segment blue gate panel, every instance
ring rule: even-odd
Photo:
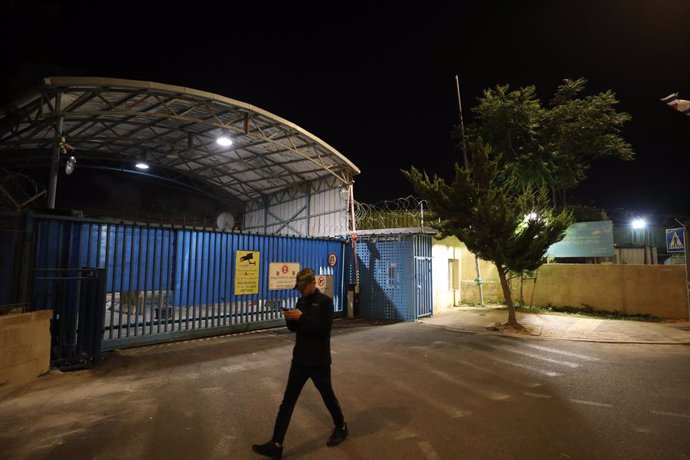
[[[334,275],[334,305],[336,312],[342,312],[344,301],[344,241],[334,239],[318,239],[220,232],[209,230],[87,221],[83,219],[35,216],[36,239],[34,272],[41,275],[34,285],[32,309],[52,308],[57,304],[77,304],[79,287],[43,280],[58,275],[57,269],[70,269],[62,275],[69,276],[71,271],[86,267],[105,269],[105,284],[104,347],[112,340],[120,347],[139,336],[160,336],[162,341],[185,335],[188,331],[283,320],[280,307],[295,306],[299,293],[293,289],[269,290],[269,264],[273,262],[299,263],[302,268],[311,267],[319,275]],[[235,295],[235,256],[237,251],[255,251],[259,253],[259,292],[247,295]],[[329,253],[335,253],[339,259],[335,267],[328,266]]]
[[[432,303],[431,266],[431,237],[427,235],[398,235],[388,232],[384,235],[363,235],[357,244],[357,257],[360,288],[359,301],[359,312],[361,317],[393,321],[408,321],[432,314],[431,307]],[[348,262],[350,284],[355,284],[354,264]],[[352,261],[352,249],[348,246],[348,259]]]

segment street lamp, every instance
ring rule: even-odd
[[[647,225],[646,220],[642,218],[635,218],[632,222],[631,224],[634,230],[635,229],[645,229]]]

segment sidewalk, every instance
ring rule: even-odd
[[[439,313],[430,318],[425,318],[420,321],[425,325],[464,331],[492,334],[580,341],[620,343],[659,344],[690,344],[690,322],[663,323],[586,318],[562,314],[537,314],[517,312],[517,321],[528,330],[530,334],[511,334],[498,331],[496,327],[506,322],[508,313],[504,306],[494,305],[485,307],[456,307]]]

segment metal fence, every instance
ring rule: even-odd
[[[317,239],[224,232],[214,230],[145,224],[107,222],[76,218],[34,215],[35,247],[35,273],[58,269],[105,268],[105,301],[103,307],[103,348],[107,349],[284,324],[281,307],[294,306],[298,299],[297,291],[290,289],[269,289],[270,263],[297,264],[301,267],[312,267],[317,274],[326,275],[331,282],[335,311],[343,312],[344,294],[343,266],[344,242],[336,239]],[[251,253],[255,276],[241,271],[236,255]],[[38,300],[46,297],[45,288],[36,282],[31,305],[43,308]],[[236,294],[237,283],[247,278],[256,285],[244,294]],[[49,309],[50,303],[41,302]]]

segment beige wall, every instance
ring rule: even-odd
[[[688,307],[686,289],[685,267],[681,265],[563,264],[546,264],[539,269],[537,281],[526,280],[524,284],[524,298],[526,303],[541,306],[568,306],[575,307],[588,306],[596,310],[619,311],[626,314],[648,314],[662,318],[677,319],[688,319]],[[475,282],[476,274],[474,256],[456,237],[433,242],[434,271],[433,275],[434,291],[434,308],[437,312],[448,308],[447,279],[447,259],[453,257],[460,259],[460,300],[455,303],[479,303],[479,292]],[[496,269],[492,263],[480,260],[480,270],[485,303],[503,303],[504,298]],[[513,300],[520,301],[520,281],[515,278],[512,282]],[[441,273],[437,274],[437,266]]]
[[[675,265],[619,265],[551,264],[540,267],[534,290],[534,305],[544,306],[548,305],[561,306],[589,306],[596,310],[619,311],[626,314],[650,314],[661,318],[688,319],[685,266]],[[531,282],[525,284],[525,298],[528,303],[533,289]],[[514,290],[519,287],[519,282],[514,282]]]
[[[438,241],[434,241],[432,247],[432,262],[433,294],[434,312],[441,312],[461,303],[461,274],[462,257],[463,251],[458,242],[457,238],[453,237]],[[455,284],[459,289],[453,289],[452,280],[449,271],[449,260],[458,260],[457,266],[459,270],[456,275]]]
[[[13,314],[0,316],[0,386],[26,382],[50,370],[50,352],[51,344],[50,323],[53,313],[51,309],[27,313]]]

